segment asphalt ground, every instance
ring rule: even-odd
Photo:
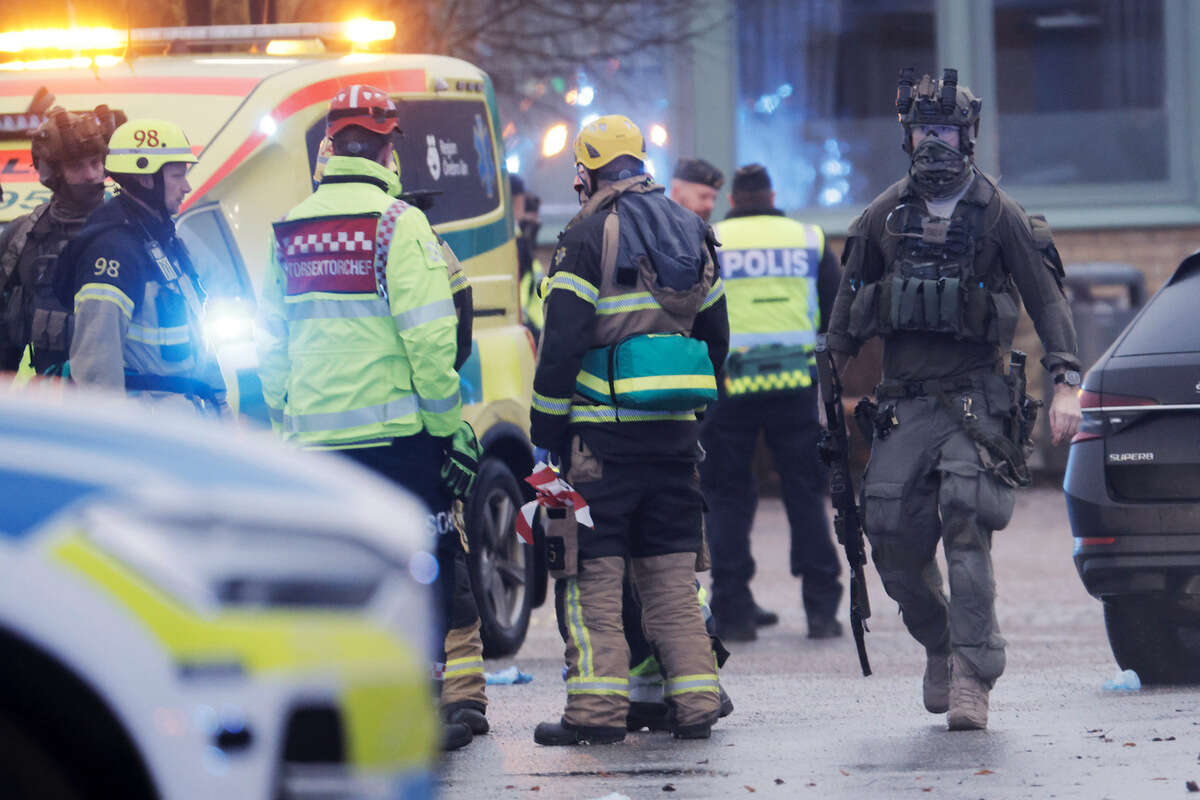
[[[1176,798],[1188,795],[1187,781],[1200,780],[1200,695],[1186,687],[1115,693],[1101,688],[1118,671],[1106,643],[1100,603],[1085,593],[1072,564],[1072,541],[1060,489],[1045,486],[1020,492],[1012,525],[996,535],[993,550],[999,595],[997,612],[1008,647],[1008,668],[992,693],[988,731],[950,733],[943,716],[927,714],[920,702],[924,652],[904,631],[895,606],[871,572],[872,617],[867,642],[874,675],[861,676],[851,637],[817,641],[806,639],[797,580],[787,572],[787,525],[779,500],[762,501],[752,537],[758,572],[753,585],[759,604],[780,612],[781,623],[761,630],[757,642],[731,645],[733,654],[720,675],[736,710],[715,727],[711,740],[676,742],[667,734],[633,733],[622,743],[608,746],[551,748],[535,745],[531,734],[538,721],[558,719],[564,702],[562,646],[549,605],[534,612],[527,641],[516,657],[487,662],[489,672],[514,663],[535,677],[532,684],[488,687],[492,733],[443,758],[441,783],[444,798],[724,798],[728,797],[815,798]],[[845,598],[840,619],[849,620]]]

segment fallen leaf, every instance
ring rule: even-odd
[[[839,769],[839,770],[843,776],[849,776],[850,774],[849,772],[843,769]]]
[[[986,769],[981,769],[973,774],[978,775],[987,775],[994,774],[992,770]]]
[[[754,787],[747,785],[743,786],[748,792],[753,793],[757,791]]]
[[[696,762],[698,764],[705,764],[709,763],[709,760],[708,759],[704,759],[704,760]]]
[[[1200,792],[1200,785],[1198,785],[1196,781],[1188,780],[1185,785],[1188,792]]]
[[[667,783],[662,787],[662,791],[667,792],[675,792],[676,788],[671,784]]]
[[[927,792],[932,792],[933,788],[934,787],[925,787],[920,791]]]
[[[1175,741],[1177,737],[1171,736],[1167,737],[1166,737],[1164,741]]]
[[[515,785],[507,785],[503,788],[508,789],[512,789],[516,788]]]
[[[1137,747],[1136,743],[1132,742],[1127,742],[1123,744],[1123,747]]]
[[[784,779],[779,778],[775,778],[774,781],[776,785],[781,785],[785,783]]]
[[[811,787],[815,787],[817,784],[814,782],[810,782],[805,786]]]
[[[1158,777],[1151,779],[1154,781],[1165,781],[1169,780],[1168,778],[1164,777]]]
[[[535,785],[530,788],[530,791],[540,791],[540,785]]]

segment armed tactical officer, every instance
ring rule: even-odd
[[[71,330],[71,307],[62,305],[53,292],[60,252],[104,200],[104,163],[109,138],[125,116],[102,105],[91,112],[74,113],[55,106],[32,135],[31,154],[41,182],[53,192],[51,200],[9,223],[0,236],[0,370],[16,370],[28,345],[33,368],[40,374],[62,374],[67,361]]]
[[[181,127],[164,120],[138,119],[126,122],[113,133],[104,167],[122,189],[120,193],[100,206],[60,256],[72,268],[74,281],[64,269],[55,293],[65,305],[73,295],[75,322],[70,348],[70,376],[78,383],[111,388],[162,401],[183,400],[207,414],[223,407],[223,386],[211,367],[202,333],[204,291],[187,250],[176,234],[173,218],[190,188],[186,178],[188,166],[197,160]]]
[[[873,335],[884,338],[882,382],[876,389],[875,438],[863,488],[865,523],[874,561],[888,594],[899,603],[906,628],[925,648],[924,704],[931,713],[947,712],[951,730],[986,728],[989,690],[1004,670],[1005,654],[994,611],[995,588],[990,553],[992,533],[1008,525],[1014,502],[1013,487],[1029,482],[1023,454],[1028,437],[1028,405],[1015,370],[1007,381],[1000,366],[1011,345],[1022,299],[1045,349],[1042,365],[1055,374],[1056,389],[1049,416],[1055,441],[1069,439],[1079,427],[1077,340],[1062,286],[1063,269],[1045,221],[1029,215],[972,162],[981,103],[949,68],[939,82],[926,75],[915,85],[910,67],[902,71],[896,105],[911,163],[908,175],[878,196],[849,228],[843,259],[845,269],[830,323],[829,344],[840,367]],[[940,539],[948,559],[950,598],[947,602],[933,554]]]
[[[774,207],[774,194],[766,167],[754,163],[738,170],[733,179],[730,214],[715,226],[728,306],[732,346],[722,374],[722,397],[707,413],[700,438],[708,456],[700,465],[702,487],[709,510],[706,520],[713,561],[712,607],[720,637],[737,641],[756,639],[756,627],[778,621],[774,613],[756,606],[749,584],[755,569],[749,540],[758,499],[752,463],[759,432],[763,432],[781,480],[782,495],[790,527],[790,572],[800,579],[810,639],[841,636],[841,624],[835,619],[841,595],[840,563],[833,546],[825,505],[826,476],[817,456],[819,433],[813,354],[817,332],[825,330],[840,278],[838,264],[819,227],[793,220]]]
[[[263,394],[276,429],[285,439],[309,449],[336,450],[404,486],[425,502],[436,537],[439,569],[435,590],[441,607],[443,650],[434,669],[436,686],[442,693],[443,749],[455,749],[469,743],[474,732],[487,732],[478,614],[470,588],[462,537],[452,511],[454,501],[468,496],[478,468],[479,446],[471,427],[462,420],[455,330],[459,327],[445,253],[422,211],[401,200],[393,137],[399,134],[398,110],[385,91],[367,84],[345,87],[331,100],[326,133],[333,147],[316,191],[275,225],[272,255],[264,285],[257,335]],[[456,696],[443,692],[442,677],[457,688]]]
[[[701,219],[675,203],[644,173],[645,141],[639,129],[625,116],[609,115],[584,126],[573,144],[582,209],[562,233],[550,268],[545,322],[534,386],[531,433],[534,444],[562,456],[567,479],[587,500],[595,528],[570,525],[548,531],[547,542],[555,575],[566,579],[567,705],[560,720],[538,724],[534,739],[544,745],[615,742],[624,739],[629,698],[629,654],[621,624],[622,579],[629,561],[643,608],[647,637],[657,644],[668,677],[665,690],[673,705],[670,727],[679,738],[707,738],[720,710],[717,667],[694,586],[699,554],[705,554],[702,536],[702,502],[695,468],[699,456],[696,410],[715,398],[715,366],[722,363],[728,347],[727,319],[711,234]]]

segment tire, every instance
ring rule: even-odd
[[[1132,669],[1137,672],[1143,684],[1175,684],[1200,682],[1200,669],[1196,654],[1197,631],[1194,625],[1181,624],[1179,615],[1166,599],[1147,595],[1122,596],[1103,600],[1106,631],[1115,660],[1122,669]]]
[[[522,500],[521,491],[514,476],[505,463],[496,458],[484,458],[466,511],[470,550],[468,561],[472,586],[481,621],[481,635],[485,657],[492,658],[509,655],[518,651],[526,636],[533,599],[535,564],[533,548],[522,541],[516,532],[515,523]]]
[[[82,800],[83,795],[79,793],[72,783],[68,772],[63,765],[56,761],[36,739],[6,717],[0,716],[0,771],[0,784],[3,788],[3,797],[15,800]]]

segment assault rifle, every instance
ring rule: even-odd
[[[820,336],[816,351],[821,401],[824,405],[826,424],[819,447],[821,458],[829,468],[831,497],[835,512],[834,525],[838,540],[844,549],[850,571],[850,615],[851,627],[863,675],[870,676],[871,670],[864,642],[864,632],[868,630],[866,623],[871,614],[865,576],[866,559],[860,510],[855,496],[848,460],[849,444],[842,398],[842,388],[832,355],[824,336]]]

